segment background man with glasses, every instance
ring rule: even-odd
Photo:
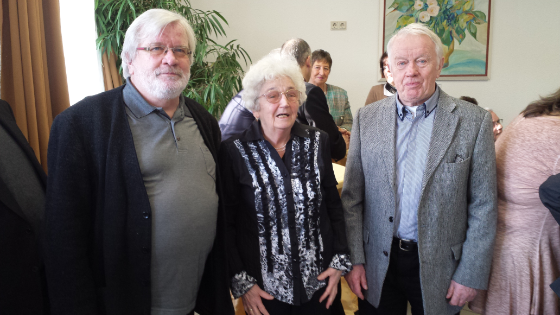
[[[52,292],[51,299],[53,314],[153,314],[178,315],[193,314],[195,309],[200,314],[233,314],[227,281],[223,243],[224,223],[218,209],[216,154],[220,143],[220,132],[216,120],[199,104],[180,95],[188,83],[196,39],[192,29],[184,17],[165,10],[153,9],[139,16],[127,31],[122,51],[123,71],[127,85],[85,99],[59,115],[53,123],[48,153],[49,173],[46,208],[47,236],[47,281]]]
[[[496,141],[502,132],[503,130],[503,124],[502,126],[503,119],[500,119],[496,113],[490,108],[485,108],[487,111],[491,113],[493,123],[493,127],[494,141]]]

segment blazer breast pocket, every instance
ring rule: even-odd
[[[468,176],[468,172],[470,168],[471,157],[464,159],[457,158],[454,162],[447,162],[442,164],[443,172],[444,176],[446,176],[450,179],[456,179],[461,180]]]

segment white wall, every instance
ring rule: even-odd
[[[61,31],[62,35],[69,94],[70,105],[73,105],[87,96],[94,95],[104,91],[104,86],[99,55],[96,49],[96,40],[97,36],[95,28],[94,7],[94,1],[60,0]]]
[[[255,62],[272,49],[280,47],[285,40],[294,37],[304,38],[313,50],[321,48],[329,51],[333,59],[333,66],[328,82],[346,89],[353,112],[363,106],[368,92],[372,85],[378,84],[378,62],[380,55],[380,0],[308,0],[304,1],[292,0],[277,1],[257,0],[190,0],[192,6],[198,9],[220,11],[229,22],[228,39],[236,39],[248,52]],[[490,79],[486,81],[439,81],[440,86],[449,94],[456,97],[463,95],[475,97],[483,107],[492,107],[507,124],[530,102],[539,96],[548,94],[560,87],[560,19],[556,16],[560,9],[560,0],[541,0],[533,2],[518,0],[493,0],[491,8],[490,59],[489,67]],[[348,21],[347,31],[331,31],[329,21]]]

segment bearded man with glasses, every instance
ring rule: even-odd
[[[233,314],[227,283],[224,243],[224,222],[218,206],[218,174],[216,166],[217,153],[221,139],[217,121],[199,104],[180,95],[188,84],[196,41],[192,28],[181,14],[155,8],[140,15],[127,31],[121,56],[126,85],[85,99],[57,116],[53,123],[48,153],[49,173],[46,207],[46,267],[53,314],[150,314],[181,315],[197,313],[202,314]]]

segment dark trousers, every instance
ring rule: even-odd
[[[418,248],[416,247],[409,251],[405,251],[399,248],[398,240],[393,240],[389,266],[382,289],[380,304],[378,308],[373,307],[370,303],[365,300],[358,299],[360,315],[406,315],[408,301],[411,305],[413,315],[423,315],[424,313],[421,286],[420,281]]]
[[[291,305],[277,300],[270,300],[262,299],[263,304],[270,315],[311,315],[309,314],[318,315],[331,315],[332,304],[329,310],[326,309],[326,305],[327,299],[323,300],[323,302],[319,304],[319,299],[324,292],[325,288],[316,291],[311,300],[298,306]]]

